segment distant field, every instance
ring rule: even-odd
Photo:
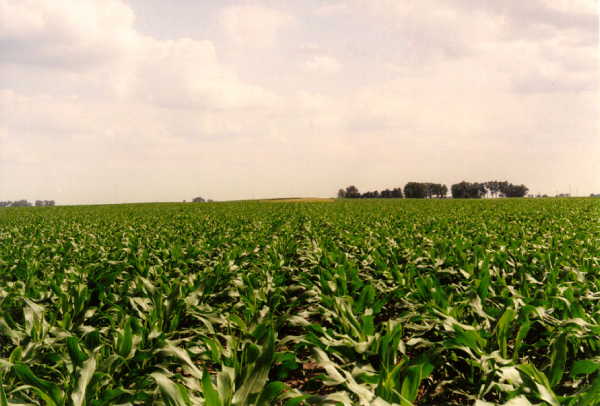
[[[310,404],[385,405],[511,404],[516,405],[600,405],[600,200],[576,198],[570,199],[404,200],[317,201],[289,199],[295,204],[271,204],[259,201],[205,204],[160,204],[0,209],[0,404],[91,405],[306,405]]]
[[[337,200],[334,198],[319,198],[313,197],[303,198],[297,197],[294,197],[290,198],[280,198],[266,199],[262,199],[259,201],[268,202],[333,202]]]

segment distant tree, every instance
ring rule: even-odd
[[[493,181],[489,181],[484,183],[484,185],[491,196],[493,198],[497,197],[500,190],[501,182],[495,180]]]
[[[448,193],[448,189],[446,185],[442,184],[439,191],[440,192],[439,197],[442,198],[446,198],[446,197]]]
[[[507,181],[498,181],[498,186],[497,184],[498,190],[498,195],[501,197],[506,197],[508,191],[510,186],[510,183]]]
[[[25,199],[21,199],[23,200],[20,200],[12,202],[11,206],[14,207],[28,207],[33,205]]]
[[[485,196],[487,192],[487,191],[484,184],[482,183],[475,182],[472,190],[471,191],[471,197],[477,198],[481,198]]]
[[[196,197],[192,199],[192,202],[195,203],[201,203],[205,202],[205,199],[201,197]]]
[[[380,197],[380,193],[377,191],[370,191],[366,192],[359,196],[362,198],[376,198]]]
[[[466,198],[467,194],[467,182],[463,181],[462,182],[455,184],[451,185],[451,192],[452,198],[456,199],[459,198]]]
[[[483,183],[485,187],[490,194],[492,198],[500,196],[501,197],[523,197],[527,195],[528,189],[525,185],[514,185],[506,181],[502,181],[494,180]]]
[[[524,197],[527,193],[528,192],[528,188],[524,185],[517,185],[509,184],[505,189],[503,193],[507,197]]]
[[[40,207],[45,206],[45,202],[40,200],[36,200],[35,202],[35,206],[38,207]]]
[[[423,198],[427,197],[428,192],[426,184],[417,182],[408,182],[404,187],[404,196],[407,198]]]
[[[368,191],[361,194],[357,188],[354,185],[346,187],[345,189],[339,189],[337,193],[338,198],[364,198],[368,199],[375,198],[402,198],[403,196],[402,188],[398,187],[393,189],[385,189],[381,191],[376,190],[372,191]]]
[[[431,198],[433,197],[435,185],[434,184],[429,182],[422,183],[422,185],[424,189],[426,198]]]
[[[392,198],[403,198],[403,195],[402,188],[398,187],[392,190]]]
[[[476,182],[472,183],[464,181],[457,184],[453,184],[451,187],[451,193],[453,198],[479,198],[483,197],[486,193],[486,189],[484,184]]]
[[[345,191],[345,197],[348,198],[357,198],[361,197],[359,190],[353,185],[349,186],[348,186]]]
[[[447,194],[448,190],[446,186],[442,184],[429,182],[408,182],[404,188],[404,197],[409,198],[431,198],[435,197],[440,198],[444,198]]]
[[[428,191],[428,197],[431,198],[433,197],[442,198],[446,197],[447,193],[447,189],[446,185],[441,184],[437,183],[426,183],[426,184]]]
[[[452,196],[455,198],[479,198],[483,197],[489,193],[493,197],[499,196],[504,197],[523,197],[527,195],[528,189],[525,185],[514,185],[506,181],[490,181],[483,183],[476,182],[472,183],[463,181],[457,184],[452,185],[451,190]]]
[[[441,184],[433,183],[427,183],[428,194],[428,198],[431,198],[438,197],[440,193]]]

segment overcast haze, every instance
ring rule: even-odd
[[[456,182],[498,179],[528,185],[531,193],[600,193],[600,123],[597,2],[593,0],[420,0],[260,1],[68,0],[0,0],[0,200],[53,199],[59,204],[189,200],[197,195],[218,200],[295,196],[334,196],[338,188],[354,183],[361,191],[402,186],[408,181]]]

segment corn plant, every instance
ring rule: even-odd
[[[204,405],[208,406],[327,405],[600,405],[600,203],[595,199],[381,200],[290,203],[250,202],[53,207],[0,209],[0,405]]]

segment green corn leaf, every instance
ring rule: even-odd
[[[49,381],[40,378],[35,375],[27,365],[19,362],[13,366],[13,369],[18,378],[25,383],[36,389],[36,391],[45,401],[47,405],[62,405],[64,401],[64,394],[57,385]]]
[[[545,401],[552,406],[559,406],[560,403],[557,397],[552,390],[550,383],[544,373],[540,371],[534,366],[530,364],[522,364],[517,367],[525,384],[526,384],[530,391],[536,394],[540,399]]]
[[[198,379],[202,379],[202,373],[194,363],[191,359],[187,351],[184,349],[177,347],[168,341],[164,348],[161,349],[161,351],[167,354],[177,357],[187,365],[191,374]]]
[[[600,358],[596,358],[587,360],[580,360],[575,362],[571,370],[571,377],[575,377],[581,375],[589,375],[599,370],[600,368]]]
[[[250,394],[257,393],[262,390],[268,378],[268,374],[272,364],[274,356],[274,334],[272,328],[270,328],[268,334],[265,345],[264,345],[260,354],[253,366],[253,370],[249,372],[248,377],[242,384],[240,388],[235,393],[233,399],[233,404],[238,405],[245,405]]]
[[[479,354],[486,345],[486,341],[477,331],[471,330],[465,330],[455,325],[455,337],[447,342],[453,346],[459,347],[464,346],[474,351]]]
[[[78,367],[81,367],[84,361],[88,359],[88,356],[81,349],[77,337],[71,336],[72,337],[67,337],[66,342],[69,355],[73,364]]]
[[[234,389],[233,384],[235,373],[234,368],[223,366],[222,371],[218,373],[217,378],[217,390],[219,394],[219,397],[224,406],[230,404],[234,394]]]
[[[18,362],[22,359],[23,353],[23,347],[19,346],[18,345],[11,353],[9,357],[9,362],[10,364],[14,364]]]
[[[590,387],[581,398],[581,399],[577,406],[596,406],[600,405],[600,376],[597,376]]]
[[[212,361],[215,362],[219,362],[221,356],[222,350],[220,343],[216,340],[211,339],[207,337],[203,337],[202,340],[206,345],[208,347],[210,356]]]
[[[156,372],[151,374],[151,376],[158,384],[165,402],[169,406],[191,406],[191,401],[187,389],[169,379],[168,377],[161,373]]]
[[[117,343],[117,353],[123,357],[123,358],[127,358],[130,354],[133,347],[133,333],[131,325],[131,320],[132,319],[128,318],[122,331],[119,333]]]
[[[407,368],[406,375],[403,380],[401,390],[402,397],[412,402],[416,399],[422,380],[429,376],[433,370],[433,365],[427,360],[426,360],[416,365],[413,365]]]
[[[523,341],[527,335],[533,323],[528,319],[521,323],[521,325],[516,335],[513,356],[513,360],[517,361],[519,353],[522,346]]]
[[[565,366],[566,362],[567,350],[567,343],[566,334],[561,334],[552,346],[551,359],[550,376],[549,374],[550,381],[550,385],[553,387],[558,384],[561,380],[564,373]]]
[[[212,383],[211,378],[208,372],[204,371],[202,379],[202,388],[206,406],[222,406],[222,403],[218,393],[215,389]]]
[[[71,398],[74,406],[83,406],[86,402],[86,391],[96,369],[96,358],[91,357],[84,362],[79,372],[79,377],[77,383],[76,390],[72,393]]]
[[[314,405],[321,405],[326,404],[321,397],[314,395],[301,395],[292,398],[286,401],[285,406],[293,406]]]
[[[0,377],[0,406],[9,406],[6,394],[4,388],[3,380],[1,376]]]
[[[286,386],[284,383],[277,381],[268,383],[262,392],[261,392],[259,397],[256,403],[256,406],[268,406],[273,405],[276,398],[285,390]]]
[[[480,281],[477,289],[478,295],[481,298],[482,302],[486,299],[489,294],[488,289],[490,285],[491,279],[488,266],[484,266],[480,273]]]
[[[497,331],[496,332],[498,345],[501,354],[503,358],[508,358],[508,338],[512,321],[513,321],[515,314],[514,309],[508,308],[501,317],[496,326]]]
[[[132,394],[132,391],[128,391],[122,388],[123,387],[119,387],[114,389],[110,389],[102,393],[102,394],[99,400],[93,402],[94,406],[105,406],[114,404],[114,401],[121,396],[127,394]]]

